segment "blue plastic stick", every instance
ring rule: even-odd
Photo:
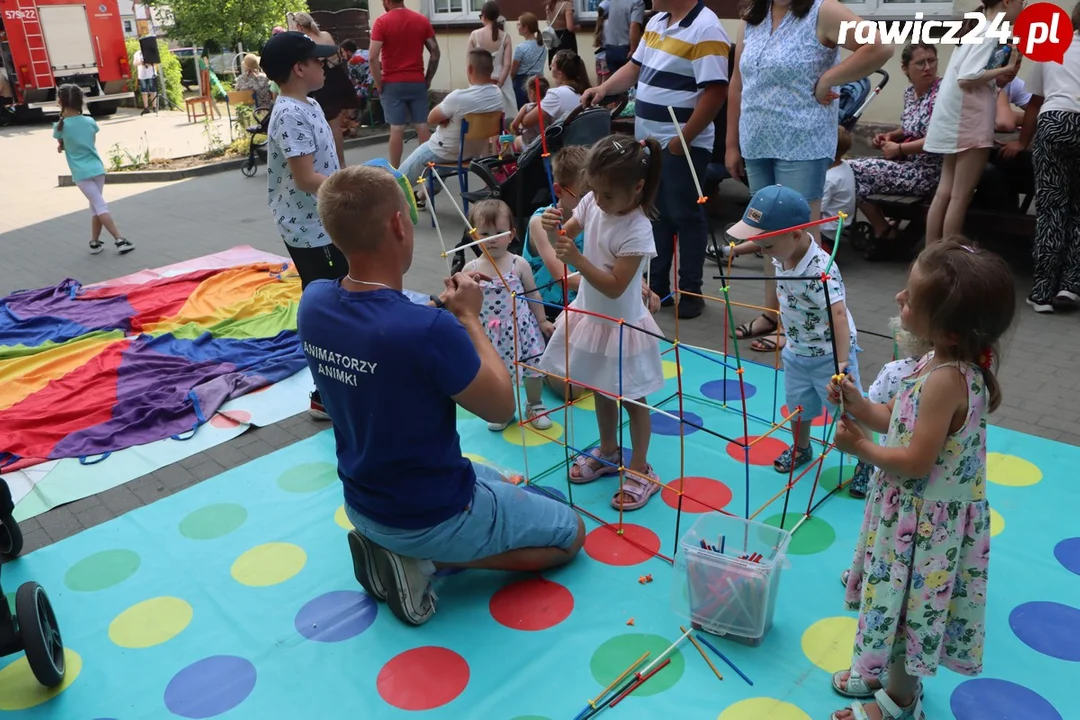
[[[724,662],[752,687],[754,683],[717,648],[699,634],[695,637],[707,647],[711,650]]]

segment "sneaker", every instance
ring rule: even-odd
[[[104,243],[100,240],[90,240],[89,245],[89,250],[91,254],[96,254],[101,253],[104,247]]]
[[[494,432],[500,432],[504,430],[512,424],[513,420],[503,423],[499,423],[489,422],[488,427],[489,431]]]
[[[1036,301],[1029,296],[1026,300],[1026,303],[1033,308],[1036,313],[1043,314],[1050,314],[1054,313],[1054,308],[1051,302]]]
[[[546,430],[552,428],[552,422],[549,415],[545,415],[546,409],[542,403],[535,403],[527,407],[526,414],[529,422],[536,430]]]
[[[418,626],[429,620],[435,612],[437,599],[431,587],[431,579],[434,567],[430,562],[401,556],[377,546],[373,546],[378,575],[388,580],[386,599],[388,606],[396,617],[407,624]],[[425,569],[432,569],[430,573]]]
[[[679,299],[678,308],[678,317],[681,319],[693,319],[699,317],[705,309],[705,302],[703,298],[691,295],[681,295]]]
[[[355,577],[368,595],[379,601],[387,601],[387,587],[392,584],[390,579],[379,574],[378,567],[375,558],[375,544],[355,530],[351,530],[348,535],[348,540],[353,562]]]
[[[326,411],[321,401],[321,397],[317,389],[310,394],[310,403],[309,414],[314,420],[326,421],[330,420],[330,416]]]
[[[1080,296],[1076,293],[1066,290],[1061,290],[1056,295],[1052,302],[1052,306],[1057,309],[1066,310],[1076,310],[1080,305]]]
[[[116,251],[120,254],[125,254],[134,250],[135,248],[134,244],[126,238],[119,238],[115,242]]]

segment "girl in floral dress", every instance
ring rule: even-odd
[[[498,350],[512,378],[517,382],[523,377],[527,400],[526,421],[537,430],[546,430],[552,427],[552,422],[543,405],[542,396],[545,373],[519,366],[519,362],[536,368],[545,349],[545,337],[551,335],[553,324],[547,320],[531,267],[526,260],[508,249],[516,234],[511,210],[504,201],[490,199],[474,204],[470,212],[470,223],[477,229],[477,238],[492,238],[485,243],[486,253],[465,265],[464,271],[477,271],[493,279],[481,283],[484,295],[481,317],[492,345]],[[488,423],[490,431],[503,431],[508,423]]]
[[[860,612],[851,670],[835,674],[833,688],[844,695],[874,699],[834,713],[831,720],[926,720],[921,707],[921,678],[935,675],[940,665],[970,677],[982,673],[990,531],[990,511],[985,492],[987,415],[999,406],[1002,394],[993,370],[996,344],[1011,324],[1016,310],[1012,271],[1001,257],[969,245],[961,239],[947,239],[927,247],[912,266],[905,289],[896,296],[904,329],[930,341],[934,347],[901,382],[897,396],[888,404],[872,403],[849,381],[829,386],[834,403],[842,401],[844,413],[836,431],[836,448],[877,467],[847,585],[846,605]],[[885,446],[877,445],[862,428],[889,434]]]

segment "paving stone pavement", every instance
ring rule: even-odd
[[[107,186],[106,195],[118,225],[137,245],[137,251],[121,257],[109,252],[90,257],[86,251],[88,216],[82,196],[76,188],[55,188],[55,182],[28,181],[19,163],[9,162],[12,143],[25,139],[0,135],[0,185],[3,189],[4,211],[0,216],[0,297],[18,289],[52,285],[68,277],[91,283],[248,244],[260,249],[285,254],[265,204],[266,168],[250,179],[235,171],[168,184]],[[1080,355],[1078,316],[1036,316],[1022,302],[1030,283],[1030,261],[1026,247],[1000,247],[1017,269],[1018,320],[1005,344],[1001,377],[1005,401],[991,419],[994,424],[1075,445],[1080,444],[1080,373],[1074,363]],[[327,428],[303,413],[268,427],[250,430],[234,440],[93,497],[60,507],[22,524],[28,552],[118,516]],[[849,303],[860,330],[888,334],[888,319],[896,313],[894,295],[904,284],[906,265],[898,263],[869,263],[842,247],[838,259],[848,291]],[[446,268],[428,216],[423,214],[416,231],[416,256],[406,286],[428,293],[439,289]],[[716,347],[722,344],[723,314],[719,305],[711,305],[699,319],[680,322],[681,339],[693,345]],[[860,359],[867,385],[892,354],[891,341],[864,334],[859,338],[864,351]],[[744,187],[728,182],[718,198],[729,220],[735,220],[748,197]],[[738,281],[732,300],[760,305],[764,287],[754,281]],[[451,237],[457,237],[460,220],[446,202],[440,205],[440,223]],[[351,165],[380,155],[382,147],[349,149],[345,157]],[[674,335],[672,311],[664,309],[657,320],[667,334]],[[760,260],[739,263],[741,273],[759,274]],[[756,311],[736,309],[736,322],[748,321]],[[742,343],[743,356],[754,354]],[[713,292],[720,282],[708,280]]]

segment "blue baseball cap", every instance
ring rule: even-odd
[[[742,220],[727,230],[727,234],[736,239],[747,240],[762,234],[786,229],[810,222],[811,218],[810,206],[801,194],[790,188],[779,185],[772,185],[759,190],[751,199]]]

